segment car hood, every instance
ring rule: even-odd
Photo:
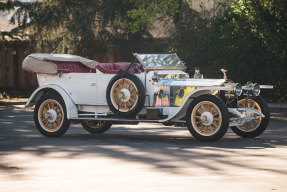
[[[158,86],[194,86],[198,87],[207,86],[220,86],[227,80],[223,79],[162,79],[158,81]]]

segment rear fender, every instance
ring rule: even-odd
[[[56,85],[46,85],[40,87],[33,92],[25,106],[26,107],[31,107],[35,105],[37,101],[41,98],[46,91],[50,91],[48,90],[51,89],[59,94],[60,94],[63,99],[64,100],[67,112],[67,118],[69,119],[78,117],[78,111],[76,106],[70,97],[65,91],[64,89]]]

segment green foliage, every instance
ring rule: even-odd
[[[9,0],[5,2],[0,2],[0,11],[9,11],[15,9],[15,7],[20,6],[22,6],[22,3],[19,1],[13,1]],[[0,48],[3,47],[3,41],[5,41],[5,37],[9,37],[7,38],[13,39],[15,34],[12,30],[12,32],[0,31]],[[17,33],[16,35],[18,35]]]
[[[271,84],[275,85],[276,99],[286,103],[287,99],[287,70],[286,66],[287,50],[287,37],[286,14],[287,5],[285,0],[247,0],[243,1],[235,1],[231,6],[221,5],[217,16],[211,19],[202,18],[200,15],[191,10],[182,10],[177,27],[175,44],[175,48],[189,66],[189,70],[194,69],[195,66],[199,66],[206,77],[221,77],[222,75],[219,69],[224,68],[228,70],[228,77],[244,84],[248,81],[252,81],[264,84]]]
[[[128,18],[125,24],[126,27],[133,33],[144,30],[147,28],[149,28],[151,24],[160,19],[163,17],[167,18],[168,17],[173,17],[178,11],[179,5],[178,1],[174,0],[151,1],[149,1],[151,0],[130,0],[130,2],[134,4],[135,8],[131,9],[132,10],[127,11],[127,16]]]
[[[32,3],[23,3],[11,0],[4,3],[0,1],[0,10],[8,10],[17,5],[19,8],[11,21],[20,23],[19,31],[23,33],[29,31],[31,42],[35,42],[37,52],[71,53],[93,58],[96,50],[108,51],[106,44],[115,44],[120,41],[126,40],[125,48],[131,45],[140,46],[139,40],[148,34],[148,29],[156,20],[167,19],[173,20],[175,25],[175,34],[169,39],[171,52],[177,52],[188,65],[188,71],[193,74],[193,69],[197,66],[201,68],[201,72],[207,77],[214,78],[223,77],[219,69],[224,68],[228,70],[228,77],[244,84],[250,80],[258,83],[275,85],[276,100],[287,102],[287,11],[287,0],[240,0],[232,1],[232,4],[220,4],[214,17],[205,16],[192,10],[186,0],[93,0],[43,0]],[[134,49],[130,52],[138,51]]]
[[[0,10],[3,11],[13,10],[15,7],[20,6],[23,4],[19,1],[15,1],[9,0],[5,2],[0,2]]]
[[[129,9],[131,5],[128,0],[115,1],[109,0],[85,0],[81,1],[75,0],[43,0],[32,3],[22,4],[15,14],[12,18],[12,22],[18,22],[20,25],[19,30],[29,32],[30,38],[36,42],[36,49],[45,52],[72,53],[90,57],[93,57],[95,47],[103,47],[107,41],[111,41],[115,38],[123,38],[128,33],[121,26],[126,14],[127,9]]]
[[[120,0],[116,1],[112,0],[85,0],[81,1],[75,0],[43,0],[30,3],[18,3],[19,8],[10,21],[20,23],[19,31],[24,32],[29,32],[31,38],[36,44],[36,50],[43,52],[72,53],[93,58],[95,49],[100,49],[105,50],[108,43],[115,44],[116,40],[141,38],[145,34],[147,34],[147,29],[153,21],[162,17],[172,16],[179,5],[176,0],[151,1],[143,0]],[[16,3],[16,1],[9,1],[6,5],[7,9],[12,7],[13,2]]]
[[[109,42],[115,43],[115,40],[134,38],[131,36],[141,37],[141,34],[145,34],[146,30],[153,21],[157,18],[157,13],[166,17],[168,13],[172,14],[177,8],[177,1],[173,0],[154,1],[140,0],[120,0],[116,1],[112,0],[85,0],[81,1],[75,0],[44,0],[31,3],[18,3],[19,8],[10,21],[20,23],[19,31],[28,31],[31,39],[36,41],[36,49],[42,52],[72,53],[93,58],[95,49],[105,49],[105,45]],[[17,1],[8,1],[5,7],[10,9]]]

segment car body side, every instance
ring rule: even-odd
[[[110,111],[106,100],[106,90],[109,82],[116,74],[105,74],[99,71],[95,73],[60,73],[56,75],[38,73],[37,77],[39,85],[38,89],[34,91],[26,105],[28,107],[33,106],[40,98],[43,93],[47,92],[51,89],[58,92],[65,102],[67,110],[68,119],[78,118],[78,111],[90,112],[96,114],[100,114],[105,115]],[[158,108],[162,109],[163,114],[167,116],[167,118],[159,120],[159,122],[177,120],[184,116],[187,108],[192,99],[204,94],[214,94],[214,91],[221,90],[231,90],[231,88],[223,87],[219,85],[225,80],[212,80],[208,79],[208,80],[201,79],[199,80],[194,80],[185,86],[195,86],[196,88],[186,96],[180,106],[158,106]],[[143,73],[135,74],[142,82],[145,87],[146,93],[145,105],[141,111],[140,114],[146,113],[146,107],[152,106],[154,101],[154,96],[156,91],[155,87],[162,87],[167,85],[155,84],[152,78],[154,75],[155,71],[149,71],[147,74]],[[173,70],[173,73],[184,73],[181,71]],[[164,73],[170,73],[170,71],[161,71],[162,75]]]
[[[260,89],[272,89],[273,86],[261,86],[256,83],[248,82],[243,86],[239,83],[235,83],[231,80],[227,79],[226,70],[222,69],[224,79],[205,79],[197,67],[193,78],[189,78],[189,74],[185,72],[186,67],[176,54],[134,54],[134,55],[140,63],[135,60],[133,62],[101,63],[72,55],[60,54],[31,54],[23,61],[23,68],[37,73],[39,87],[31,96],[26,105],[28,107],[35,105],[34,118],[35,124],[40,133],[48,137],[58,137],[64,134],[72,123],[81,123],[86,130],[93,134],[101,134],[108,130],[112,124],[126,124],[144,122],[162,123],[166,125],[175,125],[186,126],[192,135],[196,138],[203,141],[216,141],[224,136],[229,127],[238,135],[242,137],[256,137],[263,133],[268,126],[270,115],[266,101],[260,95]]]

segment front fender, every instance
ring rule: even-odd
[[[208,94],[213,95],[213,91],[224,90],[232,90],[232,88],[226,87],[203,87],[194,90],[187,95],[183,101],[178,109],[173,114],[169,114],[167,118],[159,121],[160,122],[173,121],[178,120],[184,117],[189,106],[193,99],[201,95]]]
[[[59,86],[55,85],[46,85],[40,87],[33,92],[28,101],[25,105],[25,107],[30,107],[35,105],[36,103],[41,97],[47,89],[52,89],[58,93],[60,94],[63,99],[64,100],[67,112],[67,118],[69,119],[78,117],[78,112],[77,108],[75,104],[70,97],[65,91],[64,89]]]

